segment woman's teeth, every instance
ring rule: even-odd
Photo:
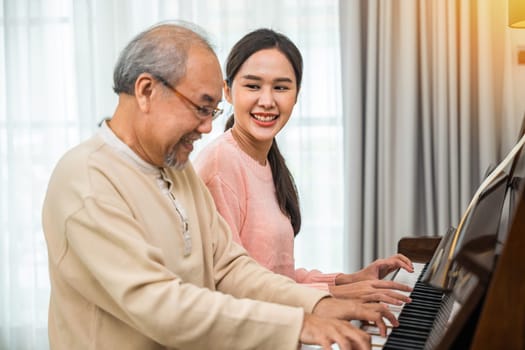
[[[268,122],[273,120],[277,118],[277,115],[262,115],[252,114],[253,117],[258,120],[264,122]]]

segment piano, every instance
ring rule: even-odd
[[[375,325],[365,324],[359,325],[372,335],[372,349],[394,350],[503,349],[525,349],[525,151],[525,118],[520,132],[521,138],[501,163],[490,172],[479,187],[457,226],[451,228],[440,237],[407,237],[398,241],[398,252],[407,256],[414,262],[415,272],[411,274],[403,270],[395,272],[391,279],[413,286],[413,291],[409,293],[412,302],[401,307],[389,306],[398,318],[400,325],[395,328],[389,327],[387,338],[379,336]],[[300,350],[320,349],[320,347],[303,345]],[[339,349],[335,343],[331,349]]]
[[[375,335],[375,327],[367,324],[362,327],[372,335],[372,349],[404,349],[525,349],[525,238],[525,155],[524,149],[525,139],[522,127],[522,137],[509,154],[487,177],[481,185],[456,228],[451,228],[441,237],[402,238],[398,244],[398,251],[414,260],[416,272],[412,274],[399,270],[393,279],[414,286],[410,295],[413,301],[396,310],[394,306],[392,311],[398,315],[400,326],[389,330],[386,339]]]

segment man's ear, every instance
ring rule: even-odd
[[[225,79],[223,82],[223,88],[225,99],[226,99],[228,103],[232,104],[231,89],[228,85],[227,81]]]
[[[149,112],[151,104],[151,99],[154,92],[155,81],[151,75],[147,73],[141,73],[137,78],[135,82],[135,98],[139,107],[142,112]]]

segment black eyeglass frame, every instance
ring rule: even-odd
[[[191,105],[196,111],[196,115],[199,119],[204,120],[211,117],[212,121],[219,117],[223,113],[223,109],[216,107],[204,106],[197,104],[180,92],[174,87],[165,79],[159,76],[154,77],[161,82],[165,86],[175,93],[178,96]]]

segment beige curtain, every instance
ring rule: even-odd
[[[516,140],[523,113],[519,108],[519,94],[513,89],[516,84],[513,76],[514,64],[509,30],[506,26],[506,2],[485,0],[365,0],[340,1],[341,50],[345,147],[345,198],[347,202],[346,237],[348,256],[346,263],[349,269],[355,269],[377,258],[395,254],[398,240],[407,235],[443,235],[449,226],[455,226],[488,167],[499,162]]]

